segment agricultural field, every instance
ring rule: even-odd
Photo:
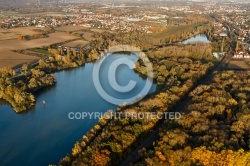
[[[76,39],[77,37],[67,33],[61,32],[55,32],[57,33],[52,33],[48,38],[34,39],[35,40],[24,41],[15,39],[3,41],[0,41],[0,51],[4,49],[14,50],[15,49],[24,49],[38,47],[47,46],[54,43],[57,43],[73,39]]]
[[[94,39],[94,37],[92,37],[93,33],[89,32],[84,32],[83,35],[84,33],[83,37],[88,41],[90,41]]]
[[[75,40],[77,41],[74,41],[64,44],[64,46],[71,47],[83,47],[89,43],[89,41],[79,40]]]
[[[90,31],[86,31],[80,30],[82,31],[76,31],[74,32],[75,36],[77,34],[84,34],[82,36],[85,40],[90,41],[94,39],[94,37],[92,35],[95,33]]]
[[[49,31],[49,28],[43,27],[45,28],[35,27],[17,27],[19,28],[14,28],[6,30],[12,33],[14,33],[22,35],[32,35],[40,32],[44,32]]]
[[[6,40],[15,39],[17,38],[18,34],[14,33],[12,33],[6,30],[0,29],[0,41]]]
[[[63,26],[57,27],[54,29],[58,32],[64,32],[68,33],[73,32],[72,34],[77,36],[78,35],[84,34],[82,35],[84,36],[82,36],[85,40],[90,41],[94,39],[92,36],[94,33],[103,33],[105,30],[93,28],[91,29],[79,26],[67,25],[68,26]]]
[[[80,26],[66,25],[68,26],[64,26],[56,27],[55,29],[56,31],[71,32],[82,30],[87,28],[85,28]]]
[[[89,30],[92,30],[90,31],[101,33],[105,32],[106,30],[94,28],[93,28]],[[113,31],[109,31],[107,32],[111,32]]]
[[[0,50],[0,68],[3,67],[13,67],[18,65],[19,64],[30,62],[38,59],[38,57],[34,56],[27,55],[18,53],[8,50]]]
[[[30,27],[18,27],[20,28],[4,29],[0,29],[0,41],[3,40],[15,39],[20,35],[33,35],[38,33],[45,32],[49,30],[48,28],[44,28]]]
[[[1,40],[3,39],[0,35],[0,67],[13,67],[19,64],[29,62],[37,59],[37,57],[35,56],[31,56],[23,54],[12,52],[12,50],[26,49],[31,48],[39,47],[48,46],[55,43],[63,42],[69,40],[76,39],[77,37],[68,33],[62,32],[54,32],[56,33],[51,33],[48,38],[44,38],[31,40],[27,41],[15,39],[9,39]],[[21,28],[20,33],[32,33],[32,27],[28,28],[26,29],[28,30],[24,30],[24,28]],[[8,35],[10,36],[14,34],[15,34],[16,29],[12,29],[13,32],[9,33]]]

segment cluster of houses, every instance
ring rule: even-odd
[[[221,57],[225,56],[226,52],[213,52],[213,57],[217,58],[221,58]]]
[[[238,40],[246,42],[250,42],[250,31],[249,22],[250,16],[246,14],[240,14],[237,16],[234,15],[230,17],[228,16],[222,16],[222,20],[234,25],[233,31],[237,31],[237,32],[239,35]]]
[[[239,52],[236,51],[233,56],[232,58],[235,59],[249,59],[250,58],[250,54],[244,51],[237,51]]]
[[[51,26],[53,27],[60,26],[60,25],[68,23],[67,21],[63,22],[60,20],[55,19],[57,18],[49,17],[45,17],[47,18],[41,17],[28,17],[24,16],[26,17],[15,17],[6,19],[0,22],[0,28],[7,29],[19,27],[25,27],[34,26],[42,28],[45,27]]]
[[[81,47],[69,47],[65,46],[61,45],[63,46],[58,46],[59,55],[64,56],[75,55],[79,55],[82,49]]]
[[[83,47],[78,46],[72,47],[62,45],[56,46],[55,50],[56,49],[57,49],[59,53],[59,55],[64,56],[74,55],[78,55],[82,54],[87,51],[91,50],[93,48],[89,45],[87,45]]]
[[[110,14],[87,12],[85,11],[84,13],[72,14],[71,15],[67,14],[52,14],[44,16],[40,16],[32,17],[33,16],[17,17],[9,18],[0,22],[0,28],[8,29],[10,28],[23,27],[34,26],[43,28],[44,27],[57,27],[63,25],[67,25],[80,26],[90,28],[97,28],[110,30],[115,31],[117,30],[126,32],[130,32],[136,30],[143,32],[150,33],[151,26],[147,25],[142,25],[135,23],[137,22],[141,20],[142,19],[133,19],[138,17],[139,16],[135,14],[133,15],[115,16]]]

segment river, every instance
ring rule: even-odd
[[[68,153],[70,153],[74,143],[78,140],[99,121],[98,119],[88,118],[77,120],[70,120],[67,115],[71,112],[98,112],[103,113],[110,109],[115,110],[117,106],[109,103],[98,94],[93,83],[92,73],[95,63],[88,63],[84,66],[73,70],[68,70],[55,73],[57,80],[57,84],[54,86],[46,89],[36,95],[36,107],[21,114],[16,114],[12,108],[6,104],[0,106],[0,166],[16,166],[20,165],[25,166],[46,166],[49,164],[56,164]],[[103,73],[101,76],[101,84],[106,88],[108,93],[120,98],[127,97],[125,98],[132,97],[139,93],[147,81],[143,79],[126,65],[121,65],[117,73],[117,81],[121,86],[125,86],[129,80],[134,80],[137,84],[135,90],[125,94],[120,94],[111,88],[109,88],[108,76],[104,76],[105,72],[113,61],[122,57],[131,59],[135,62],[138,57],[134,55],[114,54],[106,61],[102,69]],[[150,94],[156,90],[156,86],[154,83],[150,90]],[[47,102],[44,106],[42,103],[43,100]]]

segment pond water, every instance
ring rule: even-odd
[[[196,36],[195,36],[183,41],[182,43],[185,44],[196,42],[199,42],[210,43],[210,42],[206,36],[207,35],[201,34]]]

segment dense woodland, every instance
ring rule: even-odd
[[[42,88],[47,87],[53,85],[56,81],[56,80],[55,76],[51,74],[47,74],[44,72],[38,69],[33,69],[29,70],[27,69],[27,65],[24,65],[22,69],[23,74],[17,75],[14,70],[10,69],[0,68],[0,99],[3,99],[10,103],[13,108],[16,112],[20,112],[24,111],[33,106],[34,106],[35,102],[35,97],[33,93],[41,89]]]
[[[182,119],[169,121],[165,123],[160,134],[161,138],[155,144],[152,148],[147,151],[145,149],[141,151],[142,160],[138,161],[136,165],[191,165],[218,165],[218,166],[231,164],[237,166],[249,165],[250,159],[250,133],[249,135],[250,127],[249,122],[250,118],[249,114],[250,110],[250,72],[243,72],[225,71],[215,75],[210,85],[202,85],[198,87],[190,93],[191,100],[188,104],[186,110],[182,110]]]
[[[179,57],[180,56],[185,57],[189,57],[199,59],[203,59],[201,58],[207,59],[211,59],[212,50],[212,46],[209,44],[208,44],[201,42],[194,42],[196,43],[184,44],[186,45],[180,44],[178,44],[170,46],[157,49],[158,50],[149,51],[148,54],[149,57],[156,57],[164,59],[163,58],[171,56],[175,56]]]

